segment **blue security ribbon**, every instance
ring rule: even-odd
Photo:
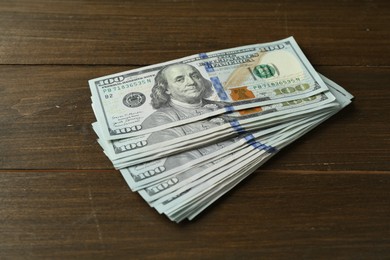
[[[246,130],[242,127],[238,121],[234,119],[235,120],[233,120],[229,122],[232,127],[236,132],[240,134],[242,133],[246,133]]]
[[[210,79],[220,99],[224,101],[229,100],[229,99],[223,88],[223,87],[218,77],[216,76],[214,76],[210,78]],[[212,62],[205,61],[204,64],[205,70],[209,73],[214,72],[214,69],[211,63]],[[208,55],[205,53],[200,53],[199,56],[202,59],[208,59]]]
[[[229,100],[229,99],[225,91],[224,90],[222,85],[218,77],[211,77],[210,80],[211,80],[214,87],[220,99],[224,101]]]
[[[205,61],[204,64],[205,68],[208,73],[214,72],[214,69],[211,63],[212,62]],[[199,56],[201,59],[207,59],[208,57],[209,56],[205,53],[200,53]]]
[[[249,134],[245,136],[245,141],[256,149],[263,150],[265,150],[270,153],[273,153],[277,151],[277,149],[271,146],[260,143],[262,142],[255,141],[255,137],[251,134]],[[210,79],[216,91],[218,96],[221,100],[225,101],[229,100],[229,98],[224,90],[222,84],[217,76],[212,76],[214,77],[210,77]],[[230,121],[230,124],[235,131],[240,134],[242,134],[247,133],[245,129],[242,127],[238,121],[234,119]],[[206,61],[204,62],[205,70],[209,73],[214,72],[214,69],[210,61]],[[230,105],[228,105],[223,108],[225,108],[227,113],[232,113],[230,112],[234,111],[234,107]],[[202,59],[207,59],[209,58],[207,54],[205,53],[200,53],[199,56]]]
[[[260,150],[264,150],[268,152],[269,153],[273,153],[277,152],[277,149],[275,147],[261,143],[261,142],[253,140],[250,140],[248,143],[253,147]]]
[[[278,151],[277,150],[275,147],[261,143],[262,142],[257,141],[253,135],[249,133],[244,138],[248,144],[255,148],[255,149],[264,150],[270,153],[274,153]],[[240,124],[237,120],[233,120],[229,122],[231,126],[236,132],[240,134],[244,134],[248,132],[240,125]]]

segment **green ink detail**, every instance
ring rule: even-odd
[[[262,64],[257,66],[256,66],[253,71],[255,75],[261,78],[269,78],[275,75],[276,71],[274,67],[270,65],[266,64]]]

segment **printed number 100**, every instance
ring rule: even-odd
[[[310,88],[309,84],[301,84],[294,87],[288,87],[277,89],[274,90],[276,95],[290,94],[296,92],[302,92]]]

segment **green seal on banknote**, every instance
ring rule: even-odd
[[[274,67],[271,65],[265,64],[261,64],[257,66],[256,66],[253,71],[255,75],[261,78],[269,78],[275,75],[276,71]]]

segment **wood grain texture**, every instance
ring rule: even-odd
[[[13,172],[1,171],[0,193],[2,200],[2,209],[0,213],[0,253],[9,257],[25,256],[32,258],[81,257],[97,258],[118,257],[137,259],[175,258],[180,260],[186,257],[215,259],[222,258],[303,258],[331,257],[362,258],[380,257],[390,254],[390,223],[386,220],[390,213],[389,198],[390,172],[379,174],[364,172],[334,172],[330,174],[312,171],[301,174],[279,171],[259,171],[213,206],[196,221],[177,224],[172,223],[149,207],[137,194],[131,193],[117,171],[59,172],[43,171]]]
[[[91,259],[96,258],[171,259],[387,259],[390,255],[390,52],[390,2],[385,0],[355,1],[228,1],[144,0],[140,1],[106,0],[87,1],[67,0],[2,0],[0,6],[0,259]],[[88,84],[89,79],[193,54],[250,44],[277,40],[293,35],[316,69],[350,91],[355,97],[354,102],[329,120],[281,151],[265,165],[208,209],[194,221],[175,224],[149,207],[140,196],[130,191],[119,172],[115,170],[98,145],[90,124],[94,121]]]
[[[249,44],[272,41],[293,35],[315,65],[388,65],[388,59],[383,58],[383,53],[390,53],[388,26],[390,3],[386,1],[299,1],[278,1],[274,2],[254,1],[131,1],[48,1],[10,0],[2,1],[0,21],[2,28],[0,43],[1,63],[8,64],[123,64],[141,65],[152,64],[193,54]]]

